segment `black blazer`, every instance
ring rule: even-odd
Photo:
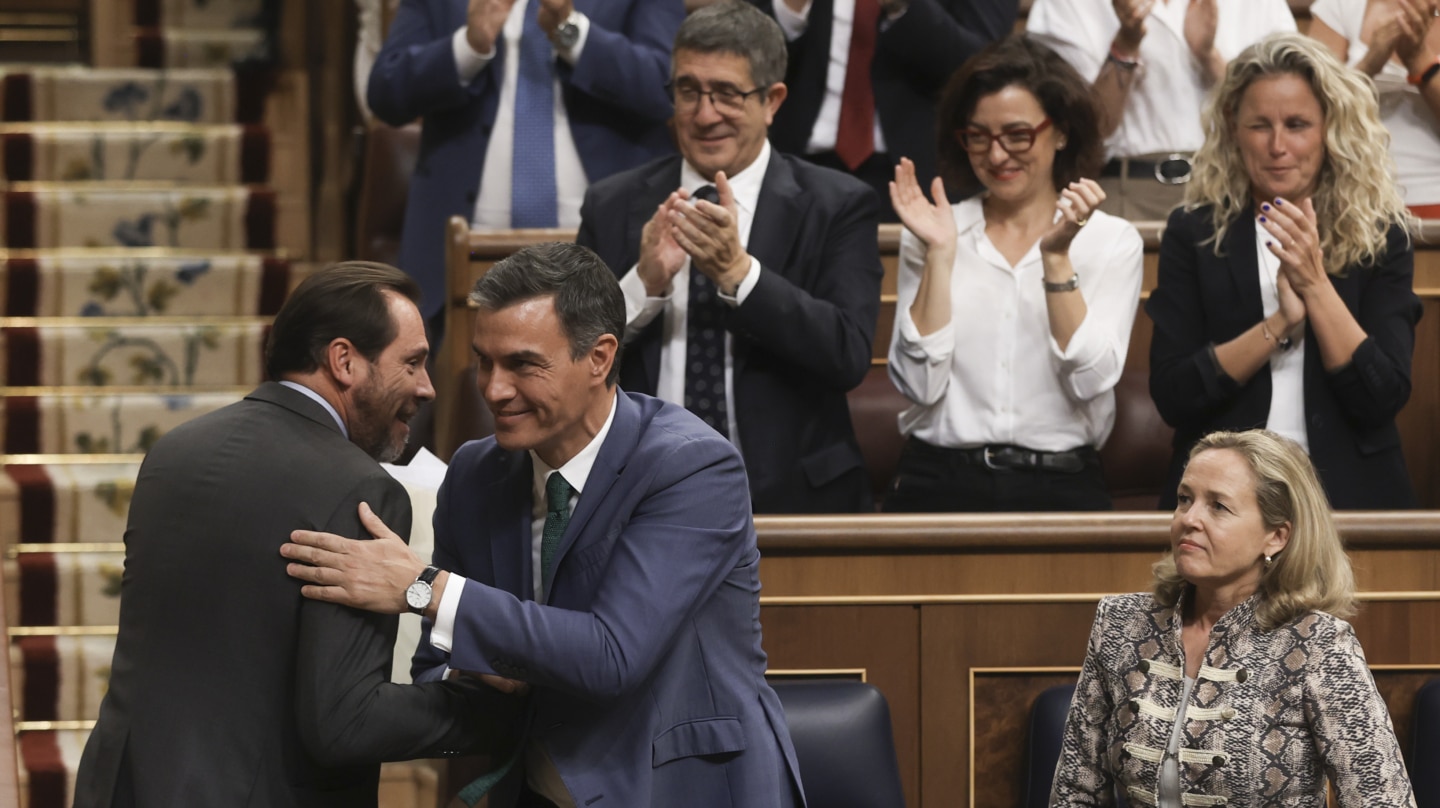
[[[735,416],[756,513],[853,512],[871,507],[863,461],[851,424],[846,393],[861,382],[870,366],[879,304],[882,269],[878,255],[876,198],[869,187],[850,176],[771,151],[747,248],[763,267],[759,280],[743,305],[726,311],[726,326],[733,338]],[[596,251],[617,276],[624,276],[638,261],[641,230],[661,202],[680,185],[681,159],[669,156],[592,185],[586,195],[577,242]],[[620,379],[623,389],[654,395],[657,390],[664,318],[659,316],[625,346]]]
[[[1263,318],[1255,235],[1249,207],[1227,233],[1222,256],[1215,256],[1209,207],[1187,212],[1182,207],[1172,213],[1162,239],[1157,284],[1145,308],[1155,326],[1150,355],[1150,392],[1163,419],[1176,429],[1169,484],[1162,496],[1161,508],[1172,507],[1185,459],[1194,442],[1211,431],[1264,427],[1268,418],[1272,388],[1268,363],[1243,387],[1217,371],[1210,347],[1227,342],[1252,327]],[[1338,509],[1412,508],[1417,505],[1405,465],[1395,417],[1410,396],[1414,329],[1423,309],[1412,289],[1413,249],[1402,227],[1389,228],[1386,251],[1373,266],[1355,266],[1330,280],[1367,335],[1348,365],[1334,372],[1325,371],[1313,332],[1307,325],[1305,339],[1304,404],[1310,454],[1333,506]]]
[[[389,684],[397,618],[304,599],[278,551],[293,529],[306,528],[364,537],[356,506],[367,501],[388,525],[407,536],[412,512],[404,488],[343,435],[333,418],[314,400],[281,385],[267,382],[242,401],[173,429],[152,448],[142,466],[129,511],[119,630],[107,695],[78,767],[75,808],[110,806],[250,806],[272,808],[376,806],[380,760],[433,756],[474,746],[506,718],[519,714],[514,700],[477,683]]]
[[[891,24],[881,26],[871,70],[873,92],[887,152],[896,164],[902,155],[916,162],[917,176],[924,187],[936,173],[936,105],[947,80],[960,65],[989,43],[1010,34],[1018,15],[1018,0],[912,0],[906,12]],[[775,147],[788,154],[804,154],[826,92],[834,0],[813,0],[805,33],[788,44],[787,97],[777,114],[769,134]],[[776,0],[750,0],[773,17]]]

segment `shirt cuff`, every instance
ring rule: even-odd
[[[717,295],[721,300],[734,307],[743,304],[758,282],[761,272],[761,267],[757,259],[752,256],[748,272],[738,285],[734,296],[724,294],[717,289]]]
[[[574,15],[578,32],[578,37],[574,45],[568,49],[555,49],[558,57],[573,67],[577,64],[581,57],[585,44],[588,39],[588,33],[590,29],[590,22],[589,17],[580,12],[576,11]]]
[[[793,41],[803,35],[808,26],[808,18],[813,2],[808,2],[800,12],[793,11],[783,0],[774,3],[774,15],[787,41]]]
[[[910,316],[907,305],[903,310],[897,307],[896,316],[898,324],[898,347],[903,354],[914,359],[926,361],[931,364],[938,364],[951,361],[954,348],[954,324],[953,320],[930,334],[922,336]]]
[[[647,327],[663,309],[665,305],[670,299],[674,284],[672,279],[671,287],[663,297],[648,297],[643,281],[638,276],[638,265],[629,270],[619,282],[626,304],[626,327],[627,337],[632,337],[641,329]]]
[[[461,26],[452,37],[452,49],[461,85],[466,86],[486,67],[490,64],[496,54],[496,50],[493,46],[488,54],[479,53],[468,42],[466,27]]]
[[[450,572],[447,577],[446,585],[430,632],[430,645],[443,652],[450,653],[453,645],[454,626],[460,601],[467,579]]]

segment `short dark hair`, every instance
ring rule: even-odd
[[[570,346],[571,360],[578,360],[593,348],[601,336],[612,333],[617,341],[617,351],[605,383],[612,387],[617,381],[626,321],[625,302],[617,278],[600,258],[589,249],[572,243],[550,242],[525,247],[499,262],[477,281],[469,297],[471,303],[483,309],[495,311],[532,298],[553,296],[556,313]]]
[[[752,78],[760,88],[767,88],[784,80],[787,67],[787,47],[782,30],[774,19],[748,3],[737,0],[720,0],[695,11],[682,22],[673,44],[672,53],[684,50],[705,54],[728,53],[744,57],[749,65]]]
[[[1065,134],[1066,147],[1056,153],[1051,177],[1056,191],[1085,176],[1094,176],[1102,164],[1104,142],[1099,129],[1099,117],[1089,84],[1065,60],[1048,47],[1018,33],[989,46],[962,65],[949,81],[939,101],[937,143],[940,171],[947,181],[966,194],[983,188],[970,163],[969,155],[953,134],[969,124],[979,99],[1014,85],[1033,93],[1057,132]]]
[[[273,321],[266,346],[266,375],[272,380],[280,381],[286,374],[311,372],[324,364],[327,347],[336,338],[347,338],[365,358],[373,362],[397,336],[397,326],[390,314],[384,291],[393,291],[419,306],[420,290],[416,282],[402,271],[386,264],[363,261],[344,261],[326,266],[301,282],[285,302]]]

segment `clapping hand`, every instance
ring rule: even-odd
[[[957,232],[953,214],[945,192],[943,180],[939,177],[934,178],[931,185],[932,203],[925,195],[918,184],[913,161],[903,157],[895,169],[895,178],[888,187],[893,207],[904,225],[924,243],[928,249],[953,248],[957,238]]]
[[[693,205],[675,205],[670,208],[671,237],[691,258],[693,267],[708,277],[722,294],[734,295],[741,281],[749,271],[751,260],[740,240],[738,222],[738,209],[732,189],[724,172],[718,171],[714,179],[719,204],[697,199]]]
[[[673,193],[660,205],[642,230],[639,260],[637,264],[637,272],[649,297],[662,297],[668,294],[674,277],[684,265],[686,253],[676,242],[672,235],[671,212],[676,206],[687,204],[688,194],[682,189]]]
[[[1083,178],[1063,188],[1056,206],[1061,215],[1052,228],[1040,238],[1040,248],[1042,252],[1052,254],[1067,253],[1074,238],[1088,222],[1089,218],[1107,196],[1094,180]]]
[[[1128,55],[1138,54],[1141,42],[1146,34],[1146,20],[1156,0],[1112,0],[1112,4],[1120,24],[1120,31],[1117,37],[1117,42]]]
[[[1305,297],[1320,284],[1330,284],[1329,277],[1324,268],[1324,255],[1320,245],[1317,220],[1312,203],[1308,198],[1298,205],[1278,197],[1271,202],[1262,204],[1260,214],[1262,226],[1271,237],[1266,243],[1267,248],[1281,260],[1276,292],[1280,299],[1282,313],[1291,328],[1303,321],[1306,312]]]
[[[494,52],[495,42],[516,0],[469,0],[467,10],[467,42],[477,53],[486,54]]]

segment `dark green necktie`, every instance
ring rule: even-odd
[[[556,554],[570,519],[569,498],[574,489],[557,470],[550,475],[546,484],[546,500],[547,512],[542,532],[541,557],[542,583],[550,581]]]

